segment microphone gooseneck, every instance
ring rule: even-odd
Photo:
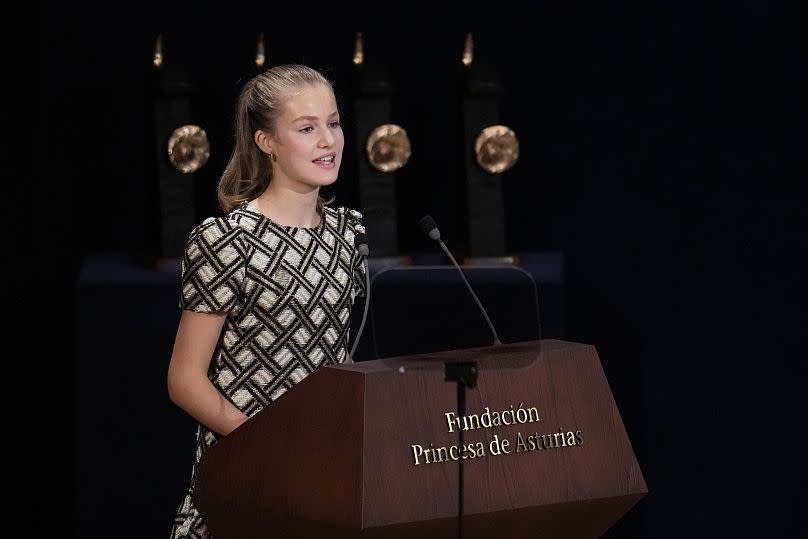
[[[354,342],[349,355],[350,360],[353,361],[354,354],[360,340],[366,322],[370,300],[370,292],[369,269],[367,258],[369,254],[368,237],[365,233],[356,233],[354,240],[354,245],[358,255],[362,258],[362,263],[364,267],[365,281],[365,302],[360,326],[356,334]]]
[[[458,271],[465,285],[471,294],[486,322],[492,334],[494,340],[493,344],[498,345],[502,344],[494,327],[486,311],[467,279],[461,267],[456,261],[444,243],[440,238],[440,232],[435,221],[431,216],[428,215],[421,218],[419,222],[422,231],[431,239],[436,241]]]

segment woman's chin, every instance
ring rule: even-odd
[[[333,184],[337,181],[338,177],[338,171],[334,171],[333,174],[328,175],[323,178],[323,179],[317,182],[321,186],[328,186]]]

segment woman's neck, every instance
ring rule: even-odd
[[[305,193],[300,193],[281,187],[274,186],[271,182],[267,189],[260,196],[255,199],[256,209],[272,221],[281,225],[302,228],[315,228],[319,223],[321,218],[317,211],[317,203],[319,195],[318,189]]]

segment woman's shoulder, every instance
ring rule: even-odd
[[[209,218],[206,222],[212,220],[215,222],[220,220],[220,226],[231,227],[229,228],[251,231],[264,219],[262,215],[258,213],[255,209],[251,208],[248,201],[244,201],[231,209],[225,214],[217,218]]]
[[[210,242],[217,241],[228,241],[223,238],[228,237],[235,238],[241,234],[243,228],[240,224],[239,216],[235,210],[223,215],[216,217],[207,217],[192,230],[191,235],[191,240],[201,236]]]
[[[337,223],[344,223],[347,229],[348,229],[355,233],[365,233],[363,218],[362,214],[357,210],[344,206],[331,207],[325,206],[326,215],[328,216]]]

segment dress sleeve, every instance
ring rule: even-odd
[[[366,271],[366,266],[363,259],[354,248],[354,252],[352,258],[352,300],[360,296],[365,298],[366,292],[366,279],[365,275]],[[361,233],[365,233],[365,229],[362,214],[355,210],[348,210],[350,226],[355,235]]]
[[[229,312],[236,308],[245,274],[245,255],[239,227],[232,225],[225,217],[215,219],[209,218],[191,232],[182,263],[181,295],[179,305],[182,309],[200,312]]]

